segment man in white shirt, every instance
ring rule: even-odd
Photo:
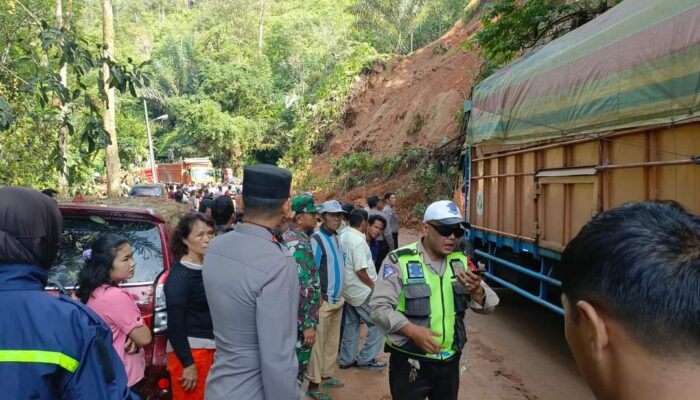
[[[345,317],[345,323],[342,337],[339,362],[341,369],[357,365],[360,369],[380,371],[387,365],[374,359],[382,349],[384,334],[371,318],[369,303],[377,276],[372,259],[371,252],[366,240],[366,232],[368,224],[368,213],[362,209],[354,209],[349,216],[349,225],[341,235],[341,244],[346,252],[345,270],[344,274],[345,282],[343,293],[347,306]],[[365,343],[358,356],[357,349],[359,342],[361,320],[365,322],[368,331]]]

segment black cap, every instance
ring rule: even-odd
[[[264,164],[257,165],[244,168],[243,189],[244,196],[249,196],[268,199],[286,199],[290,197],[290,193],[292,177],[291,173],[287,170],[272,165]]]
[[[351,204],[347,203],[343,203],[341,206],[341,207],[345,213],[350,214],[355,208],[355,206]]]

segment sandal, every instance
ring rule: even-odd
[[[320,389],[318,390],[310,390],[310,389],[306,391],[305,395],[314,399],[319,400],[332,400],[330,396],[324,391]]]
[[[322,382],[320,386],[324,388],[340,388],[344,387],[344,384],[338,380],[333,378],[328,378]]]

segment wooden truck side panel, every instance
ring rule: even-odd
[[[472,152],[472,169],[470,197],[470,220],[475,229],[535,244],[543,248],[561,252],[565,246],[595,214],[627,202],[657,199],[677,201],[694,213],[700,214],[700,166],[692,162],[691,157],[700,153],[700,122],[672,127],[618,132],[598,137],[577,137],[557,143],[538,143],[524,149],[490,152],[477,146]]]

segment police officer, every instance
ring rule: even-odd
[[[299,390],[297,379],[298,366],[295,351],[297,336],[297,311],[299,299],[299,284],[296,261],[284,245],[279,242],[277,230],[282,220],[290,211],[289,195],[292,176],[288,171],[269,165],[262,164],[245,168],[243,186],[243,223],[236,225],[235,231],[219,236],[210,244],[204,261],[203,280],[212,318],[216,345],[216,355],[206,386],[206,399],[211,400],[229,399],[266,400],[299,399]]]
[[[386,349],[391,353],[389,376],[392,398],[396,400],[444,400],[457,399],[459,384],[459,363],[462,350],[466,342],[465,311],[469,308],[478,313],[490,313],[499,302],[498,296],[472,271],[468,258],[463,252],[455,251],[458,239],[463,236],[466,223],[462,221],[458,207],[451,201],[438,201],[428,207],[424,215],[421,240],[392,252],[384,260],[370,305],[372,319],[387,332]]]
[[[65,295],[53,296],[44,291],[48,278],[48,271],[57,254],[62,232],[62,217],[54,200],[34,190],[18,187],[0,188],[0,304],[4,305],[0,319],[0,397],[18,399],[139,399],[128,390],[125,369],[112,346],[112,336],[109,327],[90,309]]]

